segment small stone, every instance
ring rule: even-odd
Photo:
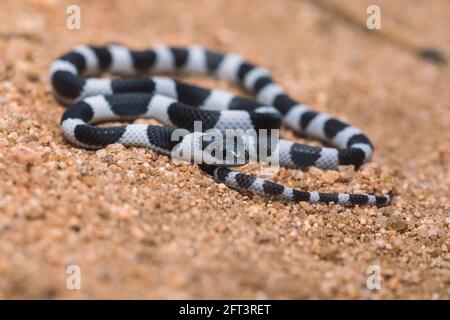
[[[12,158],[21,163],[24,163],[29,165],[32,164],[38,164],[40,161],[40,154],[32,149],[19,146],[15,146],[11,148],[10,154]]]
[[[26,76],[28,80],[32,82],[36,82],[39,81],[40,77],[40,71],[33,67],[28,67],[28,69],[26,71]]]
[[[441,249],[439,248],[430,248],[427,252],[430,256],[434,258],[438,257],[441,253]]]
[[[131,232],[134,238],[141,241],[141,240],[145,239],[145,233],[142,229],[137,227],[133,227],[131,230]]]
[[[389,217],[387,221],[387,228],[392,230],[399,231],[404,231],[408,228],[408,224],[401,216],[397,215],[392,215],[394,216]]]
[[[101,158],[101,160],[109,165],[112,165],[117,163],[117,161],[116,161],[114,156],[112,155],[106,155]]]
[[[97,157],[101,159],[102,158],[106,156],[107,154],[106,149],[100,149],[95,152],[95,153]]]
[[[333,245],[322,249],[318,254],[322,259],[330,261],[334,261],[337,260],[339,252],[339,251],[338,247]]]
[[[439,237],[439,233],[437,229],[435,228],[433,228],[429,230],[428,233],[429,238],[435,240]]]
[[[119,220],[124,221],[130,221],[133,217],[137,215],[137,214],[134,209],[131,208],[127,206],[121,206],[113,205],[110,210]]]
[[[258,234],[255,239],[256,241],[257,242],[261,244],[266,244],[271,242],[272,238],[269,234]]]
[[[40,140],[39,139],[36,135],[32,134],[28,134],[24,136],[19,140],[22,142],[26,143],[36,141]]]
[[[260,210],[258,206],[254,205],[253,205],[248,208],[248,215],[250,218],[254,218],[257,214],[259,211]]]
[[[399,279],[396,277],[391,278],[388,282],[388,285],[391,290],[396,290],[398,286],[399,282]]]
[[[83,181],[86,185],[90,186],[94,186],[96,182],[96,179],[94,177],[90,176],[85,176],[84,178],[83,176]]]
[[[374,209],[369,209],[368,214],[370,217],[374,217],[377,216],[377,211],[373,210]]]
[[[326,172],[322,179],[323,179],[324,182],[328,184],[334,184],[340,177],[340,176],[339,172],[335,171],[332,171],[330,170]]]

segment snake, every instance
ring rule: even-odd
[[[276,157],[279,166],[291,169],[306,170],[312,166],[328,170],[338,170],[340,165],[352,165],[357,169],[371,158],[374,146],[361,130],[335,118],[327,113],[314,111],[308,106],[295,100],[274,80],[268,69],[250,62],[238,54],[215,51],[197,45],[181,46],[156,45],[148,49],[134,50],[122,44],[113,43],[100,46],[80,45],[51,62],[49,77],[55,99],[66,106],[60,124],[64,139],[79,147],[95,150],[117,142],[125,146],[146,147],[160,154],[174,158],[174,154],[184,154],[187,160],[196,163],[205,174],[233,189],[257,194],[286,202],[331,203],[343,206],[372,205],[379,207],[389,204],[393,196],[392,192],[380,195],[366,194],[330,193],[300,190],[249,174],[236,171],[232,167],[247,163],[255,150],[267,152],[269,159]],[[238,95],[222,89],[210,89],[178,80],[182,75],[206,75],[231,84],[241,89],[244,94]],[[326,146],[318,147],[279,138],[272,141],[270,132],[283,126],[289,128],[298,135],[322,141]],[[243,130],[244,134],[240,134],[231,139],[221,138],[208,130],[216,130],[222,133],[228,130]],[[155,118],[161,125],[133,123],[138,118]],[[125,125],[97,126],[106,122],[129,122]],[[247,131],[257,133],[245,142],[241,142]],[[196,128],[195,123],[201,123],[201,129]],[[206,151],[212,145],[214,152]],[[101,77],[106,72],[110,77]],[[265,130],[270,134],[259,134]],[[257,155],[256,162],[262,158]]]

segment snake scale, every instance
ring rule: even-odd
[[[126,146],[146,147],[170,157],[179,146],[196,145],[205,160],[209,156],[213,161],[216,155],[205,152],[207,146],[216,141],[204,132],[212,128],[223,132],[227,130],[277,129],[283,124],[302,135],[320,140],[334,147],[314,147],[282,139],[277,140],[275,148],[280,167],[304,170],[312,166],[324,169],[337,169],[339,165],[353,165],[357,168],[370,159],[374,147],[362,131],[339,120],[326,113],[316,112],[292,98],[275,82],[267,69],[250,63],[237,54],[210,51],[200,46],[174,47],[160,45],[148,50],[135,51],[117,43],[105,46],[79,46],[55,60],[50,66],[50,79],[56,98],[64,104],[70,105],[63,114],[61,122],[62,134],[70,142],[81,147],[95,149],[114,143],[120,143]],[[197,163],[204,172],[213,176],[216,181],[235,189],[244,190],[285,201],[317,203],[336,203],[344,206],[365,205],[385,206],[391,202],[392,194],[381,195],[359,194],[337,194],[296,190],[264,179],[230,170],[234,162],[220,163]],[[206,74],[235,84],[246,92],[254,95],[255,99],[235,95],[225,90],[204,88],[162,76],[145,77],[145,73],[174,74]],[[97,123],[115,121],[131,121],[139,118],[155,118],[164,125],[132,124],[108,127],[97,127]],[[262,148],[270,155],[274,154],[273,144],[267,142],[268,138],[257,135],[244,149],[247,161],[249,149]],[[223,139],[223,154],[238,158],[243,153],[235,146],[226,146],[227,140]],[[122,77],[113,79],[93,77],[106,72]],[[172,139],[177,127],[186,129],[179,139]],[[201,121],[202,131],[195,131],[195,121]],[[196,155],[191,156],[191,160],[197,160]]]

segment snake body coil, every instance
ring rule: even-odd
[[[230,129],[278,129],[281,123],[300,134],[319,139],[336,147],[314,147],[280,139],[276,146],[280,165],[289,168],[304,170],[311,166],[326,169],[336,169],[340,165],[353,165],[357,168],[371,157],[373,148],[368,138],[360,130],[334,118],[330,115],[312,111],[306,106],[292,99],[279,85],[274,82],[266,69],[249,63],[236,54],[223,54],[207,50],[199,46],[183,48],[159,46],[143,51],[134,51],[120,45],[97,47],[82,45],[51,63],[50,73],[51,81],[56,97],[65,104],[71,104],[62,117],[61,126],[64,137],[76,145],[87,148],[100,148],[112,143],[120,143],[126,146],[142,146],[170,156],[176,148],[183,144],[196,143],[203,147],[201,140],[205,136],[200,132],[194,132],[194,121],[201,121],[203,130],[216,129],[223,131]],[[202,170],[214,176],[215,180],[228,186],[288,201],[298,201],[334,203],[347,206],[368,204],[382,206],[390,202],[392,195],[336,194],[300,191],[263,179],[233,171],[223,166],[200,164]],[[236,84],[246,91],[255,95],[255,100],[234,95],[224,90],[203,88],[164,77],[107,79],[84,77],[80,74],[95,75],[103,72],[109,72],[116,75],[129,76],[146,73],[209,74]],[[155,118],[167,126],[157,126],[142,124],[133,124],[105,128],[92,126],[98,122],[132,120],[138,118]],[[172,136],[176,127],[188,129],[179,141],[173,141]]]

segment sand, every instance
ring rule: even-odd
[[[268,298],[433,299],[450,299],[450,215],[449,196],[450,98],[448,66],[433,64],[415,57],[412,52],[364,32],[307,1],[211,1],[83,1],[74,1],[81,9],[81,30],[66,29],[66,9],[73,1],[43,0],[25,1],[1,0],[0,9],[0,298],[149,298],[235,298],[264,299]],[[89,151],[71,146],[62,139],[58,125],[64,109],[53,98],[47,77],[49,63],[59,55],[82,43],[103,44],[111,41],[123,43],[135,48],[149,47],[157,43],[184,45],[195,43],[220,50],[236,52],[272,70],[275,78],[295,97],[321,111],[326,111],[364,130],[372,140],[376,150],[372,161],[357,171],[345,166],[339,172],[314,169],[304,172],[281,169],[272,178],[276,181],[307,190],[342,192],[386,192],[393,189],[396,195],[393,205],[380,209],[369,207],[344,208],[337,205],[286,204],[231,190],[214,182],[193,165],[177,164],[149,150],[112,145],[100,151]],[[443,0],[416,2],[378,0],[382,13],[382,26],[397,31],[414,44],[435,47],[450,55],[450,2]],[[78,265],[81,272],[81,290],[71,290],[66,287],[67,267]],[[367,7],[372,1],[340,2],[365,21]],[[381,272],[380,289],[372,291],[366,287],[372,265]],[[194,83],[233,90],[225,83],[203,78],[188,78]],[[263,168],[250,164],[243,171],[260,175]],[[283,136],[304,142],[285,129]]]

